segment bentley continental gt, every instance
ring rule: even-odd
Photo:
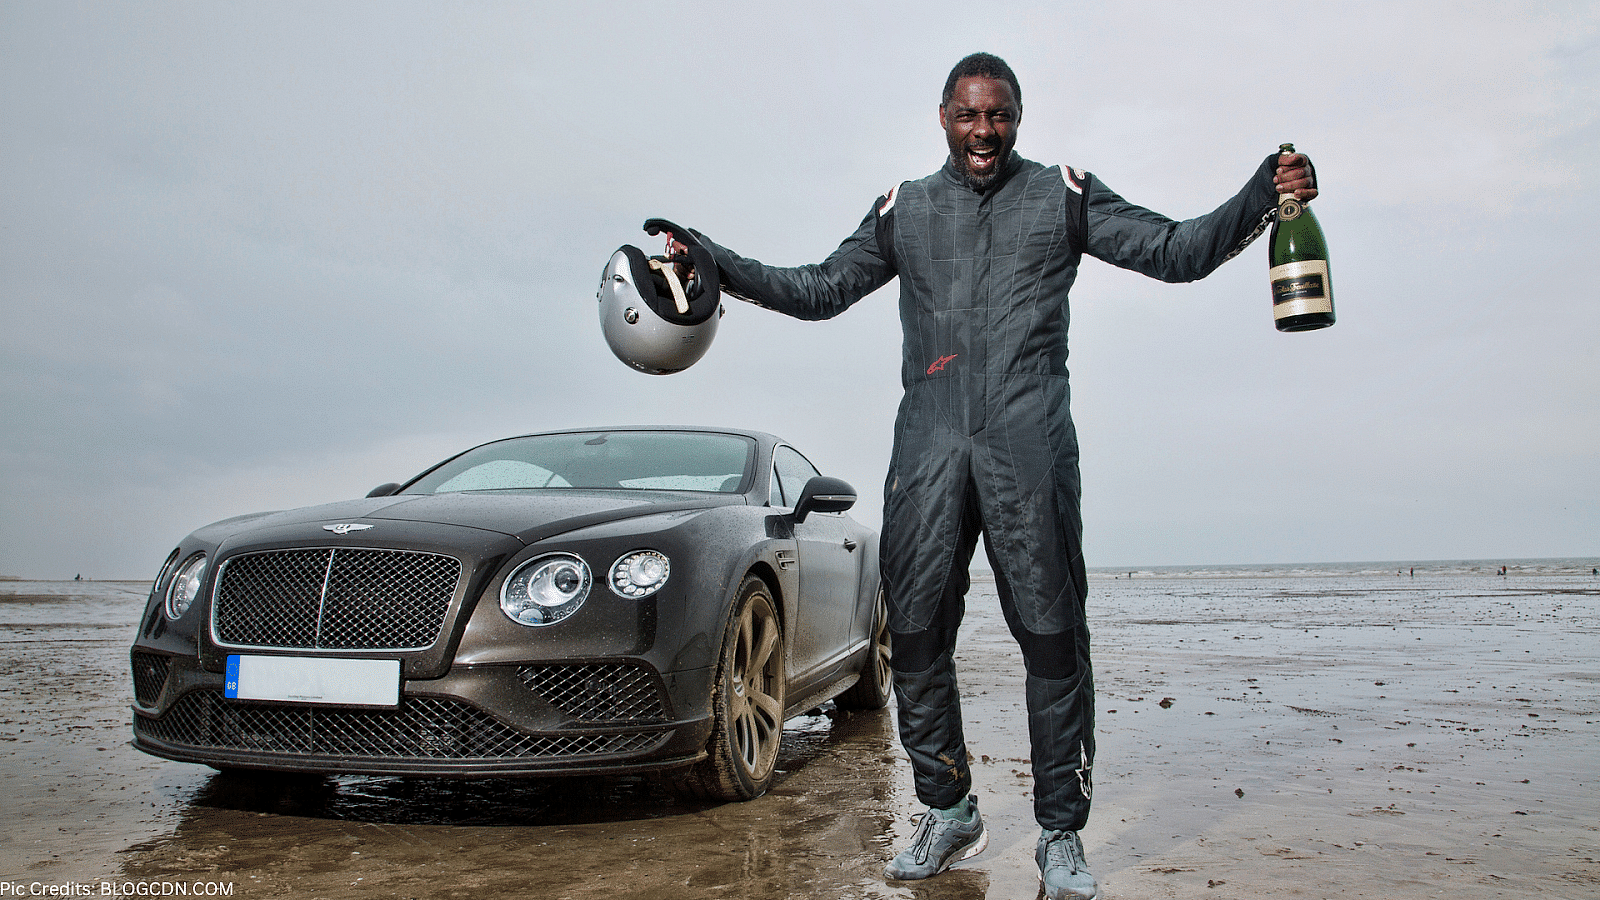
[[[531,434],[474,446],[402,484],[383,484],[363,499],[227,519],[199,529],[180,541],[159,571],[131,651],[134,745],[152,755],[230,770],[446,776],[525,776],[657,772],[689,796],[721,801],[762,795],[773,778],[784,722],[829,700],[845,708],[882,709],[890,692],[888,625],[878,577],[877,535],[847,515],[857,496],[850,486],[820,472],[787,441],[751,430],[630,427]]]

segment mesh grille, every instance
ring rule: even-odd
[[[139,704],[145,706],[154,706],[158,700],[166,682],[170,666],[170,657],[142,652],[133,652],[132,657],[132,673],[136,699]]]
[[[300,649],[422,649],[435,644],[460,576],[461,563],[452,557],[420,552],[342,548],[271,551],[234,557],[225,564],[220,577],[214,610],[215,632],[221,644],[237,646]]]
[[[593,722],[610,721],[637,722],[666,721],[666,714],[659,679],[650,671],[634,664],[595,664],[519,667],[518,678],[548,703],[567,715],[580,720]]]
[[[218,691],[196,691],[183,696],[163,718],[152,720],[135,716],[135,729],[165,743],[195,747],[297,755],[422,760],[492,760],[570,757],[634,752],[648,749],[665,738],[662,732],[611,734],[527,734],[460,700],[423,697],[404,697],[398,709],[361,710],[253,704],[227,700]]]

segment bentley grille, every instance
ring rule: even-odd
[[[465,702],[433,697],[405,697],[397,709],[363,709],[255,704],[228,700],[219,691],[203,690],[184,695],[160,720],[135,716],[135,727],[144,735],[173,745],[293,755],[428,760],[497,760],[613,754],[648,750],[665,737],[663,732],[529,734],[516,729]]]
[[[421,552],[358,548],[272,550],[233,557],[224,564],[218,580],[213,614],[214,634],[220,644],[238,647],[346,650],[403,650],[428,648],[437,640],[460,577],[461,563],[453,557]]]

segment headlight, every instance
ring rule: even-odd
[[[610,569],[609,580],[611,588],[619,596],[634,599],[650,596],[661,589],[667,581],[670,573],[670,560],[664,555],[654,550],[639,550],[627,554],[617,560]]]
[[[199,594],[207,557],[203,554],[196,554],[184,562],[177,572],[167,590],[165,604],[166,614],[170,619],[177,620],[185,614]]]
[[[507,616],[523,625],[538,626],[554,624],[575,613],[587,598],[592,582],[590,570],[581,558],[570,554],[555,554],[535,559],[518,568],[506,581],[501,593],[501,607]]]

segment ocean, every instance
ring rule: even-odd
[[[1437,576],[1498,575],[1503,566],[1507,576],[1592,576],[1600,566],[1600,557],[1561,558],[1448,560],[1395,560],[1391,561],[1163,566],[1123,568],[1115,567],[1091,567],[1088,571],[1091,579],[1138,577],[1193,578],[1361,577],[1399,574]]]

